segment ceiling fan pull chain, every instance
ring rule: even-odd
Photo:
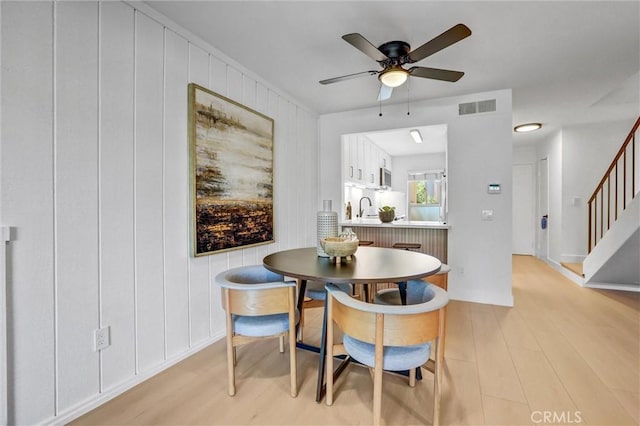
[[[379,117],[382,117],[383,113],[382,115],[382,100],[380,100],[379,103],[379,109],[380,107],[379,113]]]

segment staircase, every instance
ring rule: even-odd
[[[640,141],[640,117],[638,119],[588,202],[589,227],[588,232],[588,255],[583,263],[584,286],[591,287],[636,291],[640,292]]]

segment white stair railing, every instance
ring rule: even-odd
[[[589,254],[615,222],[620,214],[640,192],[640,141],[640,117],[639,117],[592,195],[588,202],[588,252]]]

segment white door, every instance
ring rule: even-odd
[[[513,193],[512,204],[513,208],[512,231],[512,254],[534,255],[535,223],[534,183],[533,164],[513,165]]]
[[[537,226],[539,238],[538,241],[538,257],[542,259],[547,259],[549,254],[548,245],[548,225],[546,229],[542,229],[540,224],[544,216],[548,222],[549,194],[549,176],[548,159],[544,158],[539,161],[538,180],[538,211]]]

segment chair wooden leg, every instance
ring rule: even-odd
[[[228,378],[228,393],[230,396],[234,396],[236,392],[235,381],[235,371],[236,353],[233,340],[234,331],[233,330],[233,320],[231,315],[227,309],[226,314],[226,333]],[[229,293],[227,289],[223,292],[223,296],[225,299],[225,306],[229,306]]]
[[[326,315],[326,322],[327,320],[326,329],[327,332],[326,337],[326,394],[325,396],[327,405],[333,405],[333,392],[334,384],[333,379],[334,361],[333,357],[334,345],[334,327],[332,319],[332,309],[333,305],[332,298],[329,294],[325,302],[327,311]]]
[[[297,357],[295,339],[295,333],[292,333],[293,339],[290,339],[292,342],[290,346],[290,365],[291,387],[291,396],[296,398],[298,393],[297,386]]]
[[[366,297],[365,298],[367,303],[373,303],[374,297],[377,291],[378,286],[376,282],[371,284],[367,284],[365,285],[367,289]]]
[[[288,334],[289,338],[290,362],[291,393],[291,397],[296,397],[298,393],[297,386],[297,350],[296,343],[295,320],[295,312],[293,309],[289,314],[289,330]],[[295,302],[295,293],[292,292],[291,296],[292,298],[292,302]]]
[[[235,348],[233,345],[233,337],[231,334],[227,334],[226,341],[227,339],[227,355],[228,377],[228,392],[230,396],[234,396],[236,392],[235,381]]]
[[[440,407],[442,383],[442,372],[444,356],[444,349],[441,343],[441,339],[444,332],[446,311],[442,308],[439,313],[439,337],[436,338],[436,354],[434,374],[434,392],[433,425],[438,426],[440,418]]]
[[[416,383],[416,369],[414,368],[409,370],[409,386],[411,387],[415,387]]]
[[[433,420],[433,426],[439,426],[440,413],[441,391],[442,363],[436,361],[436,365],[434,381],[434,387]]]
[[[442,333],[439,337],[439,343],[442,347],[442,356],[444,361],[445,352],[446,332],[446,318],[447,306],[446,306],[442,308],[443,313],[444,311],[443,317],[443,321],[444,323],[442,329]]]
[[[379,426],[381,422],[381,414],[382,392],[382,361],[378,362],[376,358],[376,365],[374,369],[374,381],[373,404],[373,422],[374,426]]]
[[[383,315],[378,313],[376,317],[375,347],[374,366],[374,382],[373,405],[373,422],[374,426],[379,426],[381,422],[382,385],[383,361],[383,339],[384,319]]]
[[[295,304],[295,291],[292,287],[289,294],[291,306],[289,312],[289,330],[287,334],[289,338],[290,362],[291,397],[296,397],[298,393],[297,386],[297,356],[296,335]]]

